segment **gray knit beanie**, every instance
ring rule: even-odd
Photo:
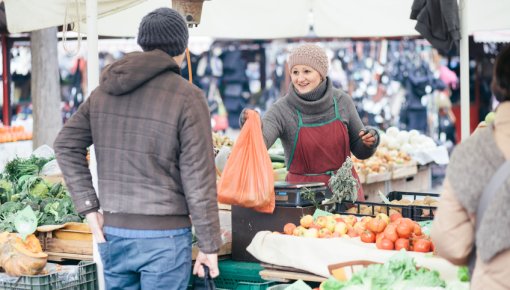
[[[305,65],[309,66],[318,71],[320,75],[324,78],[327,76],[329,67],[329,60],[327,56],[325,51],[320,47],[314,44],[303,44],[293,49],[290,54],[288,58],[288,66],[290,71],[296,65]]]
[[[185,50],[188,44],[189,32],[185,20],[176,10],[169,8],[158,8],[143,17],[139,27],[137,42],[145,52],[157,49],[163,50],[173,57],[182,54]]]

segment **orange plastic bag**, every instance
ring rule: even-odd
[[[252,208],[259,212],[272,213],[275,205],[274,179],[271,161],[264,142],[262,134],[260,117],[254,110],[247,110],[247,119],[233,147],[218,184],[218,202],[226,204],[237,205],[248,208]]]

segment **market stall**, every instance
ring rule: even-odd
[[[445,260],[432,254],[433,249],[428,233],[438,202],[439,194],[429,193],[431,186],[430,163],[448,164],[448,154],[445,148],[438,147],[431,139],[415,132],[398,131],[394,128],[382,134],[380,148],[372,158],[365,160],[355,160],[354,164],[361,178],[367,201],[346,201],[330,204],[326,202],[328,198],[324,186],[312,184],[292,184],[283,182],[287,173],[281,146],[278,141],[269,151],[272,163],[275,183],[276,206],[271,214],[259,212],[252,209],[239,206],[232,206],[232,260],[242,262],[261,263],[264,269],[259,274],[266,280],[287,283],[297,280],[312,282],[324,282],[331,276],[349,279],[355,271],[346,266],[365,260],[367,265],[388,263],[401,247],[406,249],[410,258],[418,267],[430,270],[437,275],[439,283],[460,283],[458,276],[459,268]],[[217,155],[218,179],[220,177],[229,153],[235,145],[234,141],[215,133],[213,138]],[[390,223],[390,215],[392,220],[405,220],[413,227],[412,234],[396,235],[397,223]],[[393,228],[394,234],[385,246],[380,245],[382,238],[376,240],[377,233],[383,233],[386,227]],[[370,220],[379,220],[380,228],[372,231],[368,225]],[[367,243],[364,233],[371,231],[373,240]],[[332,265],[344,265],[333,275]]]

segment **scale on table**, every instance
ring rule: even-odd
[[[303,193],[307,194],[311,193],[315,193],[315,201],[319,203],[326,198],[328,193],[327,186],[322,182],[291,182],[282,181],[278,182],[275,182],[274,186],[275,192],[275,204],[278,206],[307,206],[315,204],[313,201],[302,196]]]

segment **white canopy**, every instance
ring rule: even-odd
[[[383,37],[419,35],[414,29],[415,21],[409,19],[413,0],[279,0],[210,0],[203,3],[201,24],[196,28],[191,29],[191,35],[219,38],[246,39],[267,39],[301,37],[309,36],[309,28],[312,23],[316,37]],[[11,33],[30,31],[63,24],[67,13],[68,22],[78,18],[77,12],[84,21],[86,14],[85,1],[63,0],[5,0],[8,28]],[[155,8],[164,6],[171,7],[171,0],[98,0],[98,35],[136,37],[139,22],[144,15]],[[510,0],[469,0],[468,29],[469,35],[476,31],[510,29],[510,19],[506,12],[510,11]],[[82,24],[81,29],[84,33],[86,25]],[[78,11],[74,3],[79,3]]]
[[[270,39],[314,36],[319,37],[386,37],[419,35],[414,29],[415,21],[409,19],[413,0],[232,0],[211,0],[204,3],[199,27],[190,30],[191,36],[206,36],[216,38],[245,39]],[[97,35],[134,37],[137,33],[137,28],[142,17],[157,7],[171,6],[172,0],[45,0],[4,0],[5,4],[8,29],[11,33],[25,32],[64,24],[79,19],[94,19],[87,25],[79,25],[81,32],[90,31],[88,41],[96,46]],[[510,29],[510,17],[506,16],[510,8],[510,0],[459,0],[460,4],[462,36],[460,53],[461,57],[461,98],[462,116],[468,117],[462,119],[462,139],[469,137],[469,94],[468,47],[467,36],[477,31],[485,31]],[[90,77],[90,88],[97,86],[97,77]],[[89,57],[89,66],[96,67],[97,61],[91,62]],[[97,56],[97,52],[89,49],[89,54]]]

